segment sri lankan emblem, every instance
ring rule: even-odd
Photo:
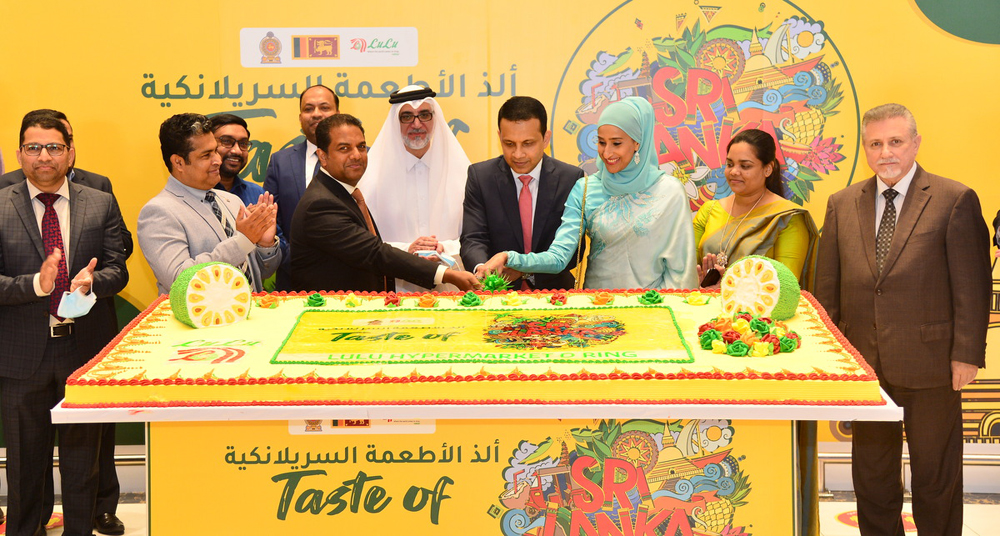
[[[269,31],[264,38],[260,41],[259,50],[263,55],[261,61],[262,64],[280,64],[281,62],[279,55],[281,51],[282,47],[280,40],[274,36],[274,33]]]

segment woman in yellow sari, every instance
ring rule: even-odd
[[[748,255],[762,255],[782,262],[797,276],[803,289],[811,290],[812,286],[818,236],[815,224],[807,211],[784,197],[780,163],[776,160],[776,146],[771,134],[755,129],[745,129],[738,134],[729,142],[725,177],[734,194],[721,200],[712,200],[701,206],[694,219],[694,228],[697,256],[702,262],[698,269],[700,280],[704,281],[703,286],[713,286],[719,279],[707,276],[713,268],[721,275],[728,263]]]
[[[782,262],[797,276],[803,289],[812,290],[818,240],[818,234],[814,221],[806,210],[784,198],[780,164],[777,160],[775,140],[766,132],[755,129],[746,129],[734,136],[727,147],[726,179],[734,194],[719,201],[710,201],[701,206],[694,219],[694,228],[697,257],[703,263],[696,268],[703,286],[715,286],[729,261],[735,261],[747,255],[762,255]],[[800,494],[800,534],[811,536],[819,535],[816,421],[797,422],[797,440],[799,448]]]

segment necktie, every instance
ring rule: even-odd
[[[210,203],[212,211],[215,216],[220,222],[223,225],[226,236],[231,238],[234,234],[234,230],[228,218],[224,218],[220,206],[216,200],[216,196],[214,192],[210,190],[211,191],[206,192],[205,200]]]
[[[363,215],[367,228],[373,235],[377,235],[375,228],[366,203],[360,189],[355,188],[351,195],[358,205]]]
[[[877,266],[880,274],[883,267],[885,259],[889,249],[894,232],[896,217],[896,210],[893,200],[899,193],[890,187],[882,193],[886,201],[886,205],[882,216],[877,234],[876,253]]]
[[[522,182],[522,188],[520,192],[518,201],[524,246],[524,253],[531,253],[532,229],[532,200],[529,188],[529,183],[532,178],[530,175],[522,175],[517,178]]]
[[[314,156],[316,159],[316,161],[312,171],[311,175],[307,181],[307,187],[310,179],[311,180],[319,172],[321,165],[320,167],[320,162],[318,158],[318,153],[314,151]]]
[[[522,188],[520,192],[518,201],[524,248],[525,253],[531,253],[532,233],[532,200],[529,185],[532,178],[530,175],[521,175],[517,178],[522,182]],[[529,290],[530,288],[527,281],[522,278],[522,290]]]
[[[45,254],[50,256],[55,248],[59,248],[62,254],[59,264],[54,288],[50,295],[49,312],[60,321],[64,319],[56,314],[63,293],[68,291],[70,286],[66,262],[67,254],[63,244],[62,234],[58,218],[53,204],[61,196],[53,193],[41,193],[36,196],[45,206],[42,222],[42,231]]]
[[[213,191],[209,190],[206,194],[205,200],[209,202],[213,213],[223,226],[227,238],[234,236],[235,232],[229,219],[224,217],[220,207],[216,199],[216,195]],[[249,261],[245,261],[239,268],[243,272],[252,288],[255,288],[252,272],[250,268]]]

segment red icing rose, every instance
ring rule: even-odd
[[[400,305],[400,298],[393,292],[389,292],[385,297],[385,306],[391,305],[398,306]]]
[[[699,338],[705,331],[712,329],[716,329],[713,323],[711,321],[700,326],[698,330],[698,334]]]
[[[723,333],[722,336],[723,340],[728,344],[732,343],[740,339],[740,333],[734,330],[730,330]]]
[[[768,334],[760,338],[760,342],[764,342],[771,343],[773,347],[773,353],[776,354],[780,353],[780,341],[778,337],[773,334]]]
[[[735,316],[733,320],[744,319],[748,322],[752,320],[753,318],[751,314],[749,313],[743,313]]]

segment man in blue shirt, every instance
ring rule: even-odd
[[[253,182],[243,180],[239,175],[248,162],[249,152],[252,146],[250,135],[246,121],[240,117],[232,114],[220,114],[212,117],[210,121],[212,132],[218,142],[217,151],[223,160],[219,169],[220,181],[213,189],[227,191],[239,197],[246,206],[256,204],[260,195],[264,193],[263,187]]]

